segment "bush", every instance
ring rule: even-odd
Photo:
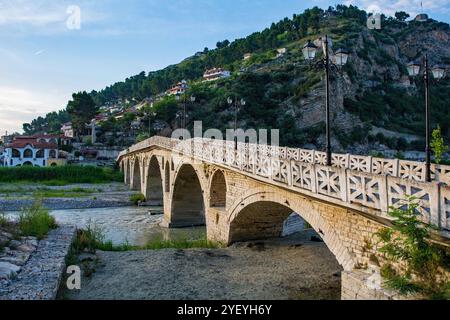
[[[6,183],[22,181],[37,182],[59,181],[65,183],[98,183],[116,181],[118,182],[123,181],[123,174],[110,168],[102,168],[91,166],[59,166],[57,167],[24,167],[0,168],[0,182],[8,182]]]
[[[138,205],[140,201],[141,202],[145,202],[145,200],[146,200],[144,195],[140,193],[136,194],[131,195],[129,200],[135,205]]]
[[[50,230],[56,228],[56,223],[54,217],[50,215],[48,210],[43,207],[41,201],[35,201],[31,207],[23,209],[20,214],[18,224],[20,230],[23,236],[33,236],[39,239],[43,238],[47,235]]]
[[[394,218],[393,227],[382,229],[377,235],[380,239],[381,247],[378,251],[384,255],[386,263],[382,265],[381,274],[385,280],[387,285],[393,289],[398,290],[401,294],[418,293],[433,299],[450,299],[450,284],[447,279],[450,268],[450,253],[447,248],[440,247],[439,245],[430,242],[430,226],[420,221],[417,216],[419,205],[417,199],[411,197],[402,202],[404,209],[390,208],[389,215]],[[393,265],[401,265],[404,267],[396,267]]]
[[[98,226],[94,224],[94,225],[89,222],[86,228],[81,230],[78,230],[76,238],[72,245],[72,250],[77,253],[81,252],[85,250],[95,254],[96,249],[101,246],[105,238],[103,230]]]

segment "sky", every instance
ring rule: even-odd
[[[232,40],[244,37],[256,31],[261,31],[272,23],[315,6],[325,8],[339,3],[356,5],[370,12],[382,12],[389,15],[402,10],[414,15],[421,11],[421,0],[347,0],[343,1],[313,0],[284,0],[280,1],[266,0],[115,0],[0,0],[0,134],[22,131],[22,124],[49,112],[64,109],[73,92],[98,90],[142,71],[154,71],[179,62],[206,47],[214,49],[216,42],[226,39]],[[436,20],[450,23],[450,0],[423,0],[423,10]]]

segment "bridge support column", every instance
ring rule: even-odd
[[[343,271],[341,277],[342,281],[341,298],[343,300],[404,300],[406,296],[402,296],[398,293],[381,287],[381,277],[378,268],[374,268],[376,269],[362,270]]]
[[[225,208],[208,208],[206,211],[206,217],[207,237],[208,241],[215,242],[225,245],[229,245],[230,237],[229,238],[230,230],[230,226],[229,222],[227,218],[228,217]]]

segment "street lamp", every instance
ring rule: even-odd
[[[158,114],[155,112],[150,111],[148,112],[147,113],[148,119],[149,133],[149,137],[151,137],[151,118],[156,116]]]
[[[196,97],[192,95],[193,96],[189,96],[185,94],[184,94],[182,98],[178,95],[176,96],[176,100],[178,101],[182,100],[183,102],[183,114],[181,126],[184,129],[186,129],[186,118],[187,120],[186,110],[188,101],[189,99],[189,102],[193,103],[196,101]]]
[[[326,99],[325,103],[326,113],[326,150],[327,158],[326,162],[327,166],[331,166],[332,164],[331,142],[330,125],[330,73],[333,67],[336,69],[343,66],[348,63],[349,52],[346,50],[341,48],[336,51],[335,54],[330,56],[331,39],[327,35],[321,38],[322,46],[324,57],[314,65],[317,67],[325,70],[326,76]],[[310,39],[304,46],[302,50],[305,60],[312,61],[315,59],[318,48]]]
[[[238,113],[240,112],[241,108],[245,106],[246,105],[246,101],[242,98],[241,97],[240,101],[236,95],[234,102],[234,125],[235,139],[234,137],[235,143],[235,148],[237,151],[237,134],[236,136],[237,129]],[[227,100],[227,102],[231,107],[233,104],[233,100],[230,96]]]
[[[428,57],[426,54],[423,59],[423,78],[425,86],[425,113],[426,131],[425,135],[426,139],[426,146],[425,150],[426,154],[426,167],[425,178],[427,182],[431,182],[431,159],[430,136],[430,131],[431,127],[430,122],[430,108],[429,104],[430,96],[429,98],[430,80],[430,70]],[[407,68],[408,74],[412,77],[418,76],[420,73],[422,67],[422,63],[415,61],[417,62],[411,62],[407,64]],[[445,68],[439,65],[437,65],[431,68],[431,73],[437,81],[441,80],[445,75]]]

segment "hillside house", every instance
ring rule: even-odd
[[[231,72],[222,68],[214,68],[206,71],[203,76],[204,81],[215,81],[222,78],[226,78],[231,76]]]
[[[177,95],[181,95],[183,94],[187,91],[188,87],[186,80],[179,81],[176,85],[169,89],[166,93],[169,96]]]

